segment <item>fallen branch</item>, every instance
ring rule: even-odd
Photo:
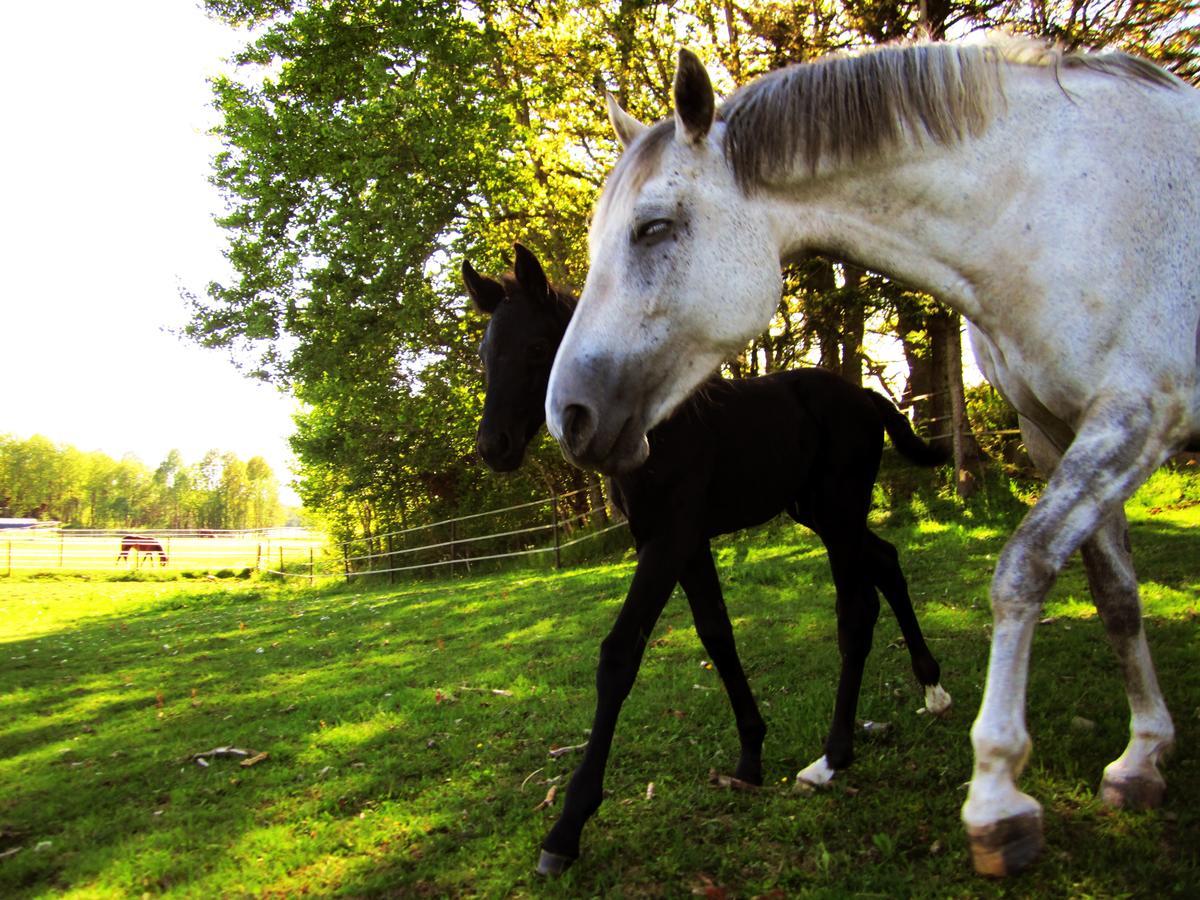
[[[247,768],[255,765],[269,758],[269,752],[260,752],[249,758],[245,759],[240,762],[240,766]]]
[[[463,685],[459,685],[458,689],[463,691],[484,692],[499,696],[513,696],[513,692],[505,689],[497,689],[479,688]]]
[[[252,765],[266,757],[265,753],[228,746],[222,746],[210,750],[194,754],[189,758],[201,767],[208,767],[208,758],[225,757],[242,758],[242,766]],[[255,757],[254,762],[249,762],[246,757]]]
[[[558,788],[557,785],[552,785],[549,789],[544,799],[538,805],[534,807],[533,812],[539,812],[547,808],[553,804],[555,800]]]
[[[587,742],[576,745],[552,748],[548,751],[551,758],[556,758],[585,749],[587,746]]]
[[[732,776],[720,774],[714,769],[710,769],[709,778],[709,783],[717,787],[724,789],[747,791],[754,791],[758,790],[758,786]]]

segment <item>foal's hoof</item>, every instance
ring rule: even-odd
[[[537,874],[547,877],[559,877],[575,862],[573,858],[560,855],[543,849],[540,854],[536,870]]]
[[[1003,877],[1019,873],[1030,865],[1041,852],[1043,845],[1042,819],[1040,810],[1010,817],[982,827],[968,827],[967,831],[975,872],[994,877]]]
[[[1111,779],[1106,775],[1101,782],[1101,797],[1104,803],[1112,807],[1130,810],[1144,810],[1156,808],[1162,804],[1166,788],[1163,778],[1156,771],[1153,776],[1141,775],[1120,779]]]

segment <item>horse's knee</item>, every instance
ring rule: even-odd
[[[992,579],[990,592],[993,609],[996,613],[1020,613],[1024,611],[1040,609],[1043,599],[1057,576],[1058,568],[1045,551],[1029,543],[1014,539],[1003,549]]]
[[[614,692],[622,698],[628,694],[632,687],[640,660],[640,648],[631,645],[626,641],[614,639],[611,635],[601,643],[596,679],[597,691],[603,694]]]

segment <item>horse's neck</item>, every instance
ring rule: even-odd
[[[552,296],[555,301],[554,308],[557,319],[561,328],[561,332],[565,332],[566,328],[570,321],[578,304],[578,297],[573,293],[567,290],[555,287],[551,289]]]
[[[947,146],[927,142],[900,147],[876,160],[813,176],[801,171],[762,194],[782,258],[822,251],[886,274],[934,295],[985,328],[1011,296],[1049,291],[1050,268],[1033,261],[1046,259],[1049,246],[1061,257],[1088,250],[1063,236],[1095,233],[1096,215],[1112,215],[1129,192],[1129,176],[1146,178],[1159,159],[1179,152],[1165,148],[1167,139],[1177,144],[1184,134],[1136,136],[1131,122],[1171,122],[1164,110],[1181,101],[1179,92],[1129,83],[1113,76],[1085,72],[1069,83],[1070,96],[1047,69],[1016,69],[1009,75],[1007,107],[981,135]]]

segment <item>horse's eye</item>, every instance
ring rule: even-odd
[[[674,223],[671,219],[658,218],[645,221],[636,226],[633,233],[633,243],[649,246],[657,243],[669,236],[674,231]]]

